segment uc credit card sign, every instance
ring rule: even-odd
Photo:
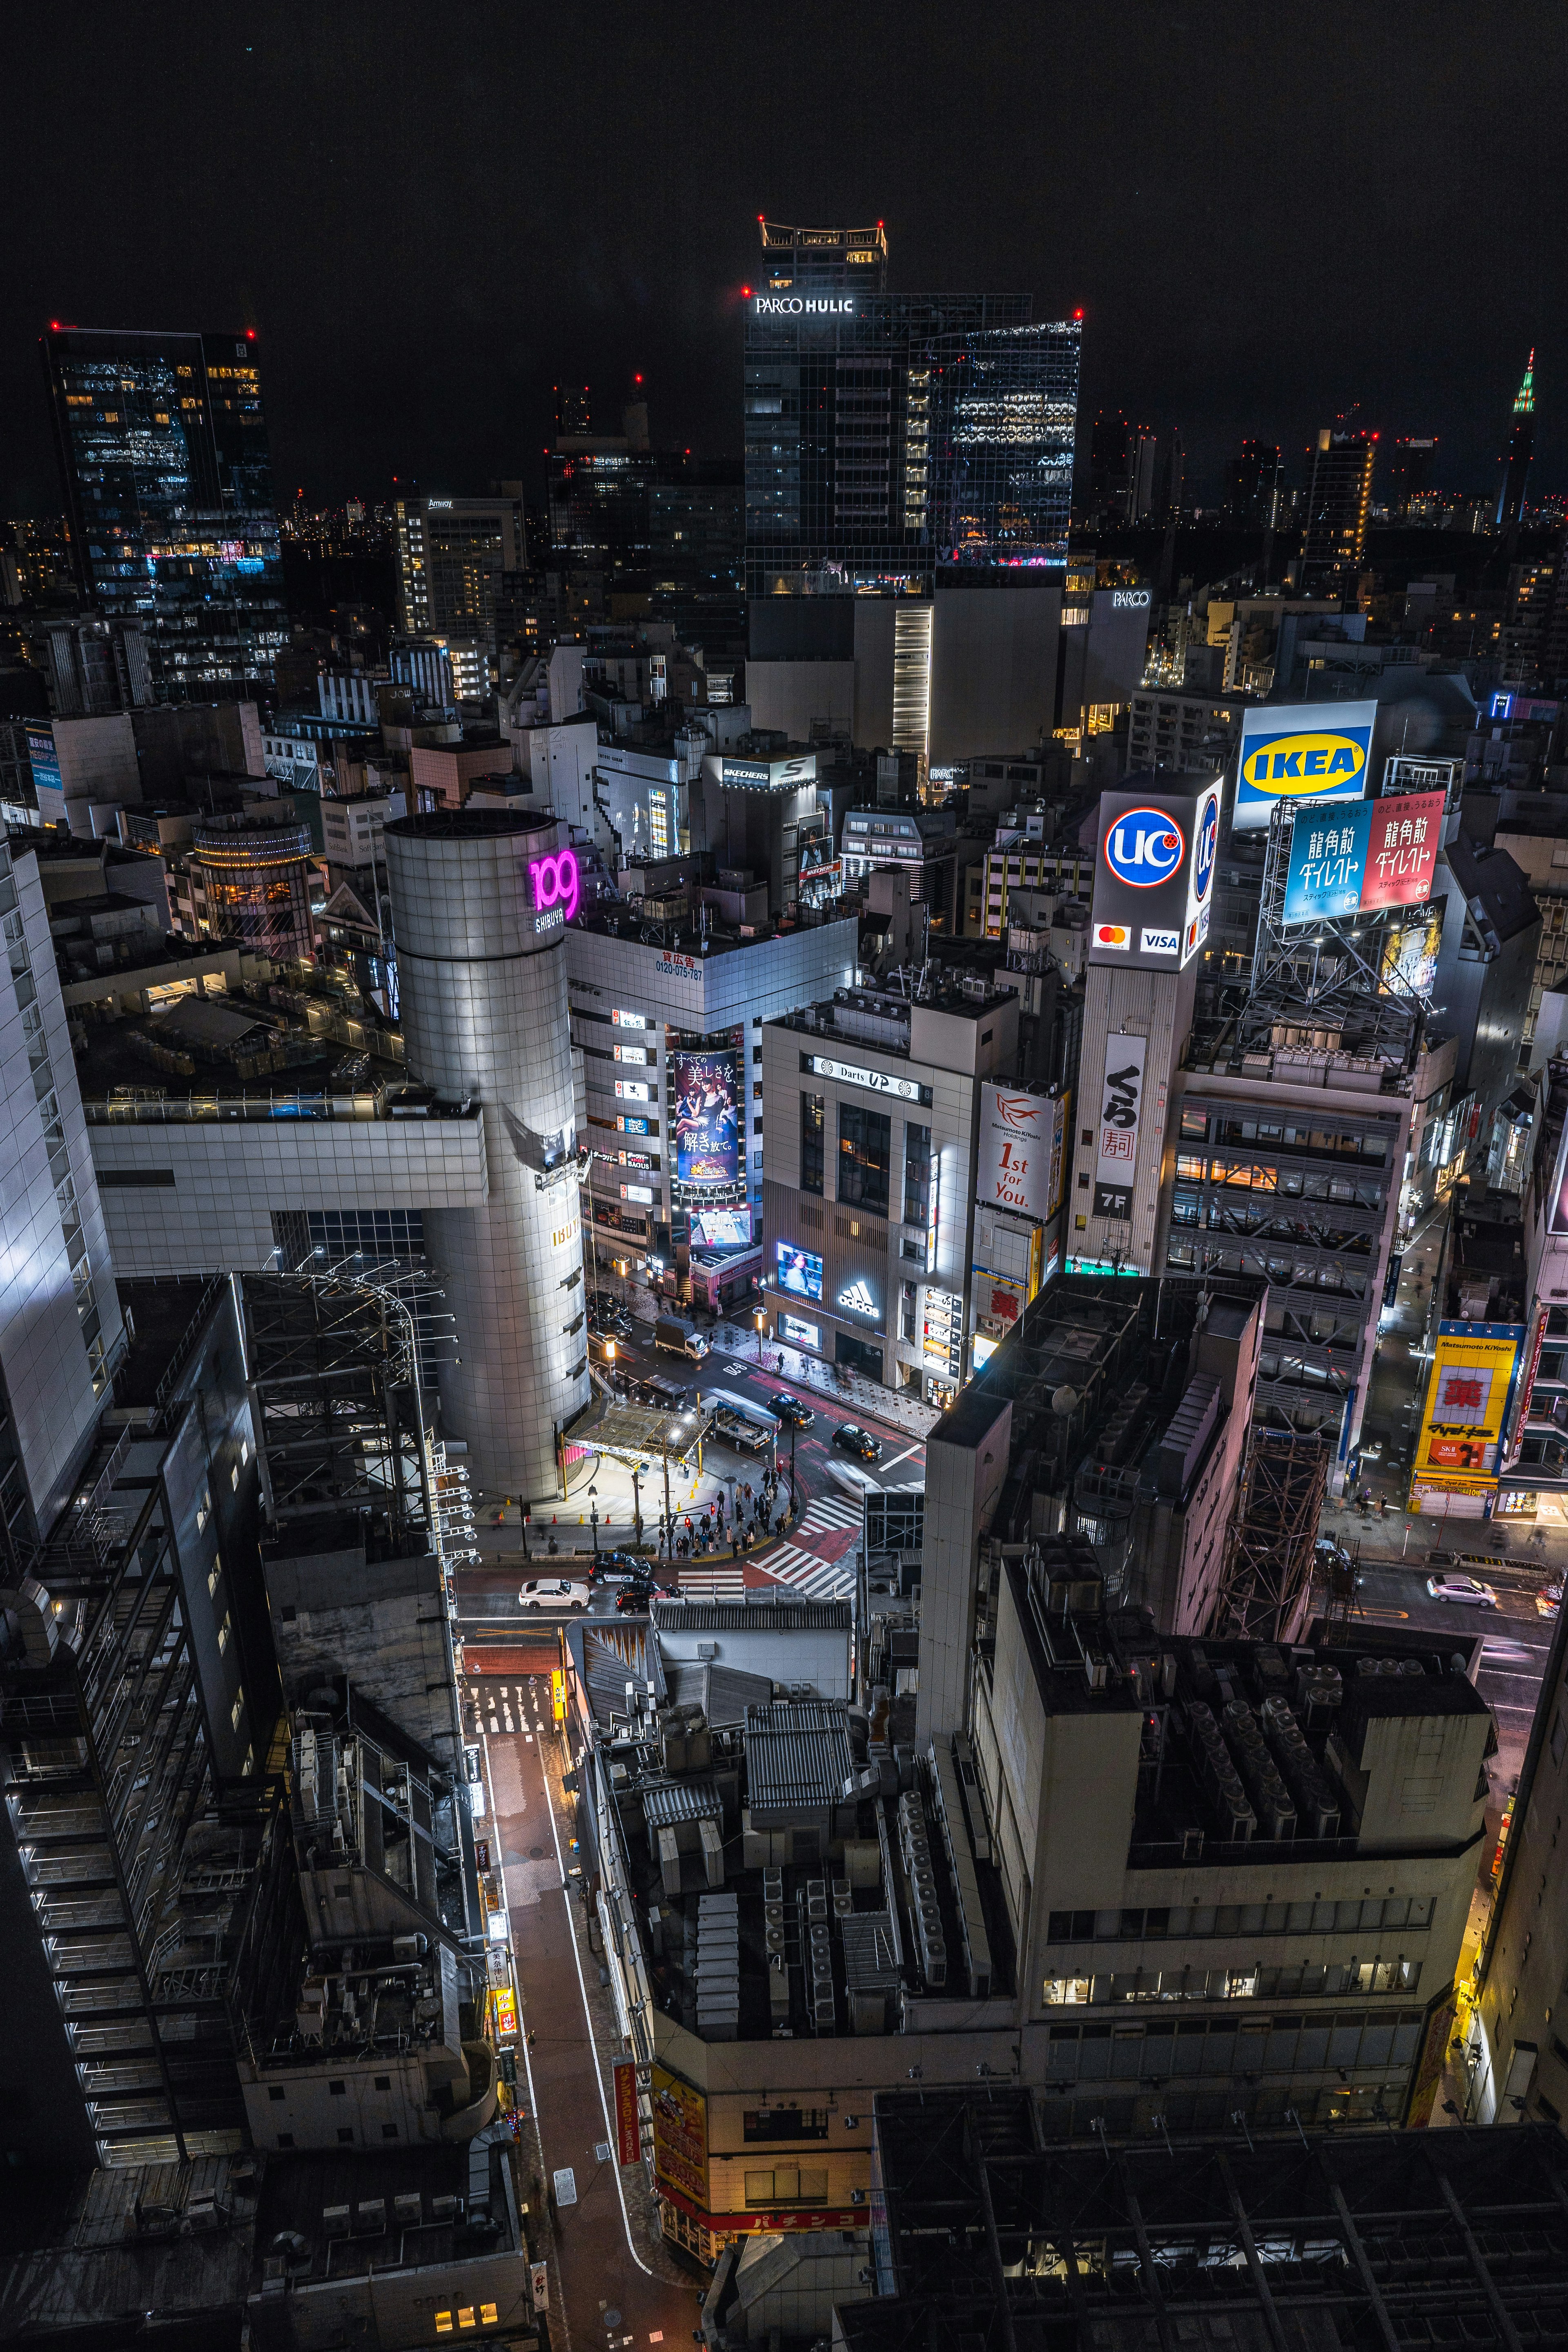
[[[1134,969],[1180,971],[1206,931],[1217,845],[1219,798],[1217,784],[1208,783],[1181,793],[1164,789],[1138,792],[1133,779],[1125,789],[1100,796],[1089,961]]]
[[[1233,828],[1238,831],[1266,827],[1275,808],[1302,799],[1363,800],[1369,782],[1372,741],[1377,706],[1371,701],[1258,708],[1246,713],[1240,746]]]

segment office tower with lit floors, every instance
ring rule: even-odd
[[[1081,313],[1037,321],[1029,294],[887,292],[883,231],[793,229],[763,220],[760,280],[746,291],[743,363],[746,570],[750,630],[747,688],[756,717],[794,729],[778,712],[800,706],[801,733],[828,714],[820,698],[840,678],[854,677],[852,740],[942,763],[1034,740],[1058,722],[1058,667],[1079,388]]]
[[[426,1210],[424,1233],[456,1325],[455,1354],[439,1367],[444,1433],[463,1443],[477,1487],[540,1500],[556,1491],[559,1436],[589,1398],[578,1161],[567,1003],[565,924],[575,912],[580,888],[576,861],[555,822],[479,810],[407,816],[384,828],[409,1073],[443,1100],[476,1102],[483,1125],[489,1195],[482,1209]]]
[[[287,634],[287,616],[255,331],[169,333],[51,327],[40,342],[79,595],[105,618],[139,626],[151,659],[153,689],[161,701],[205,700],[271,682],[273,660]]]

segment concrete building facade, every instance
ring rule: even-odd
[[[433,1209],[427,1217],[429,1253],[443,1268],[447,1300],[462,1336],[458,1355],[440,1368],[443,1419],[448,1437],[465,1442],[477,1484],[488,1489],[541,1498],[555,1491],[560,1433],[589,1399],[577,1140],[567,1012],[565,917],[578,899],[577,863],[557,827],[493,811],[402,818],[385,829],[409,1071],[448,1100],[476,1100],[483,1124],[489,1194],[483,1211]]]

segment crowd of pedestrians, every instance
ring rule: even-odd
[[[728,1536],[731,1559],[738,1559],[784,1528],[789,1514],[788,1493],[774,1468],[761,1470],[756,1480],[736,1483],[732,1501],[721,1491],[700,1509],[677,1517],[672,1528],[666,1530],[666,1542],[677,1562],[696,1558],[720,1548]]]

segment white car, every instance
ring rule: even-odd
[[[1426,1583],[1427,1592],[1435,1601],[1486,1609],[1497,1609],[1498,1601],[1495,1591],[1484,1582],[1465,1574],[1447,1573],[1426,1577]]]
[[[529,1610],[572,1611],[587,1609],[591,1603],[590,1588],[584,1583],[555,1579],[529,1581],[522,1585],[518,1596],[520,1608]]]

